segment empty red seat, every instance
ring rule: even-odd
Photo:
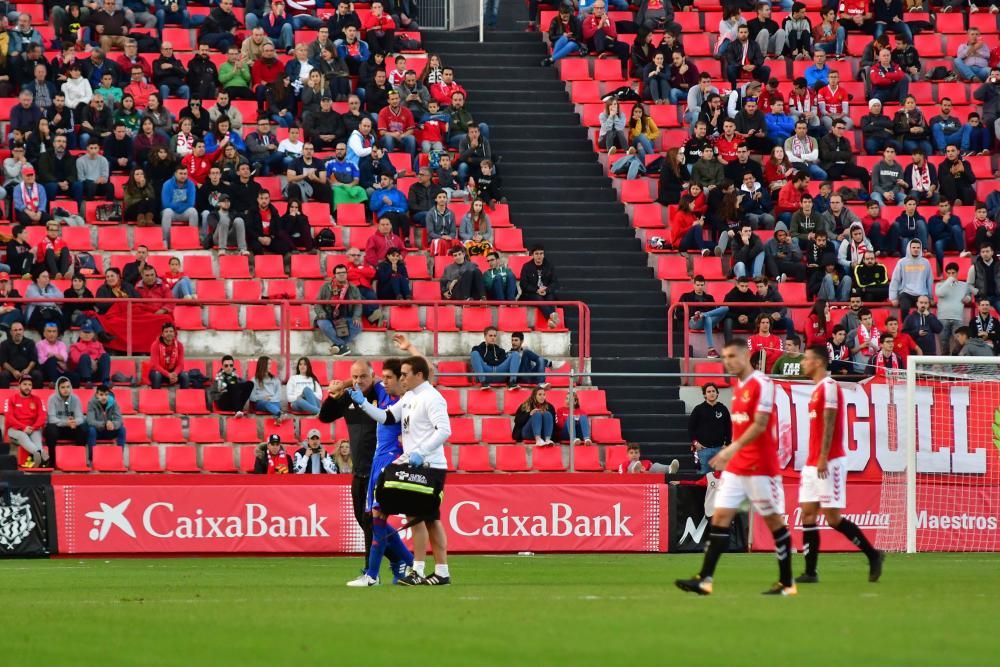
[[[196,287],[196,293],[199,300],[212,301],[224,301],[228,299],[226,287],[226,282],[221,280],[198,280]]]
[[[457,307],[449,305],[447,306],[429,306],[425,308],[425,318],[427,330],[441,332],[457,332],[458,329],[455,318]],[[434,298],[440,298],[439,295]]]
[[[585,58],[564,58],[559,61],[559,72],[561,80],[566,81],[586,81],[591,79],[589,68],[589,60]]]
[[[173,226],[170,231],[170,246],[171,250],[202,250],[199,228],[190,226]]]
[[[70,249],[75,252],[82,251],[90,251],[94,249],[91,238],[91,230],[90,226],[78,227],[63,226],[62,231],[62,238]]]
[[[419,308],[415,306],[400,306],[394,305],[388,308],[389,318],[389,328],[398,331],[414,332],[422,330],[419,320]]]
[[[247,445],[239,448],[239,469],[243,472],[252,473],[254,469],[256,460],[256,445]]]
[[[90,467],[87,462],[87,451],[86,447],[75,445],[57,445],[56,468],[58,470],[68,472],[90,472]]]
[[[610,414],[606,404],[606,398],[604,390],[594,389],[580,390],[576,394],[580,402],[580,408],[585,414],[592,415],[599,415]]]
[[[521,404],[528,400],[531,394],[531,389],[522,388],[517,390],[509,389],[502,393],[504,401],[503,410],[503,414],[513,416]]]
[[[212,279],[216,277],[212,257],[205,255],[186,255],[183,259],[183,269],[185,274],[193,280]],[[223,258],[224,257],[220,257],[220,262]]]
[[[605,469],[613,472],[617,472],[619,467],[628,461],[627,449],[625,445],[617,445],[613,446],[605,447],[604,451],[605,455]]]
[[[145,246],[151,251],[162,251],[166,249],[163,239],[162,229],[158,226],[152,227],[137,227],[133,228],[133,239],[135,248],[141,245]]]
[[[490,462],[489,449],[487,446],[479,445],[465,445],[458,448],[458,470],[466,472],[492,472],[493,468]]]
[[[462,308],[462,331],[471,332],[482,332],[487,326],[493,326],[493,311],[490,307],[474,306]]]
[[[280,255],[256,255],[254,263],[254,274],[257,279],[280,278],[286,278],[287,274],[284,268],[284,258]]]
[[[562,447],[558,445],[552,445],[554,446],[532,447],[532,469],[544,472],[562,472],[567,469],[563,462],[563,456]]]
[[[236,473],[237,469],[234,463],[234,451],[232,447],[227,445],[206,446],[201,449],[202,455],[202,469],[207,472],[226,473]]]
[[[218,418],[214,416],[208,417],[194,417],[189,420],[189,438],[191,442],[202,444],[215,444],[223,442]]]
[[[595,446],[578,446],[573,449],[573,469],[578,472],[599,472],[604,470],[599,458],[599,447]]]
[[[621,189],[620,198],[623,203],[635,204],[650,203],[653,201],[648,181],[644,179],[637,179],[635,180],[626,180],[621,182]]]
[[[160,461],[160,451],[158,447],[150,446],[130,446],[128,450],[128,469],[133,472],[161,472],[163,467]]]
[[[115,226],[117,227],[102,227],[98,229],[97,246],[100,250],[107,251],[130,251],[131,249],[127,234],[127,228]]]
[[[368,224],[365,213],[365,208],[364,204],[357,203],[346,203],[337,205],[336,214],[336,221],[339,226],[364,226]]]
[[[261,441],[258,433],[257,420],[253,418],[230,418],[226,420],[226,440],[233,443],[257,443]]]
[[[294,443],[298,440],[294,429],[295,425],[293,420],[289,419],[283,420],[280,424],[276,423],[274,419],[269,419],[264,420],[264,432],[262,440],[266,440],[272,435],[278,435],[283,443]]]
[[[202,307],[198,306],[189,306],[179,305],[175,307],[173,315],[175,324],[178,329],[184,331],[204,330],[206,328],[202,318]]]
[[[228,331],[238,331],[243,329],[239,321],[239,310],[237,306],[229,305],[213,305],[207,307],[207,316],[213,330]]]
[[[511,436],[512,424],[510,418],[506,417],[484,418],[481,423],[481,441],[490,444],[515,442]]]
[[[246,329],[250,331],[273,331],[278,329],[278,325],[274,306],[267,304],[260,305],[249,305],[245,306],[246,323]]]
[[[417,255],[411,254],[406,257],[404,261],[406,266],[408,275],[411,281],[418,280],[425,280],[430,278],[427,265],[426,257],[422,255]]]
[[[305,202],[302,206],[302,212],[309,221],[310,227],[331,227],[333,223],[329,205],[322,202]]]
[[[472,415],[480,415],[484,416],[495,415],[499,415],[497,396],[495,392],[488,390],[473,390],[467,391],[466,396],[467,412]]]
[[[206,404],[206,394],[204,390],[200,389],[177,389],[175,395],[176,413],[184,415],[204,415],[210,413]]]
[[[126,470],[123,457],[124,452],[123,448],[116,445],[95,445],[92,454],[92,462],[94,470],[100,472],[123,472]]]
[[[592,432],[592,437],[595,442],[606,444],[616,444],[624,442],[621,432],[620,423],[618,419],[614,418],[603,418],[591,420]]]
[[[178,417],[159,417],[152,420],[152,438],[154,442],[161,443],[182,443],[187,441],[183,434],[181,419]]]
[[[524,446],[520,445],[500,445],[495,448],[496,469],[505,472],[526,472],[530,469],[527,462],[526,450]]]
[[[693,365],[694,377],[694,385],[700,387],[710,383],[721,387],[730,385],[729,378],[724,377],[725,372],[722,363],[718,362],[698,362]],[[721,378],[716,376],[722,375]]]
[[[503,252],[526,252],[521,229],[512,227],[506,228],[498,228],[494,229],[494,244],[497,249]]]
[[[461,406],[461,396],[459,390],[455,389],[440,388],[438,391],[446,401],[449,415],[454,416],[466,414],[465,413]]]
[[[130,444],[146,444],[150,442],[146,421],[146,417],[123,417],[123,425],[126,430],[126,442]]]
[[[509,306],[499,308],[497,312],[498,318],[497,325],[500,331],[509,332],[524,332],[530,328],[527,309],[523,307]]]
[[[454,444],[471,444],[478,443],[479,439],[475,437],[474,423],[471,418],[460,417],[451,420],[452,433],[448,441]]]
[[[192,473],[201,472],[197,462],[197,454],[195,446],[183,445],[166,447],[166,472]]]
[[[218,259],[219,265],[219,277],[227,279],[249,279],[252,277],[250,271],[248,257],[241,255],[220,255]]]
[[[457,373],[466,373],[470,371],[467,363],[463,361],[442,361],[438,363],[438,372],[437,376],[439,385],[450,387],[465,387],[471,384],[469,376],[463,376],[441,375],[450,372]]]
[[[168,415],[174,412],[170,407],[169,402],[169,391],[166,389],[139,389],[139,412],[151,415]]]
[[[294,278],[321,278],[325,277],[321,269],[319,255],[299,255],[292,255],[290,275]]]

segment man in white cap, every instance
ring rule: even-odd
[[[295,474],[335,474],[339,472],[333,457],[326,452],[321,443],[321,433],[319,429],[313,428],[308,433],[305,445],[297,450],[294,455],[293,470]]]

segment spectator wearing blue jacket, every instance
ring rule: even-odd
[[[784,101],[780,99],[776,99],[771,102],[771,112],[765,115],[766,130],[768,139],[774,144],[783,146],[785,141],[793,135],[796,119],[795,117],[785,113],[784,105]]]
[[[961,219],[953,213],[951,202],[942,199],[938,204],[938,213],[930,217],[927,224],[928,233],[937,262],[939,273],[944,275],[944,250],[960,251],[962,257],[968,257],[971,253],[966,249],[965,232]]]
[[[371,194],[369,205],[372,212],[376,214],[377,219],[386,218],[390,220],[394,232],[402,238],[406,244],[410,245],[410,224],[408,212],[408,202],[406,197],[396,186],[395,177],[383,173],[380,178],[380,188]]]
[[[194,182],[189,180],[187,168],[180,164],[175,170],[174,177],[164,182],[161,195],[162,206],[161,221],[164,242],[169,244],[170,230],[174,221],[187,221],[188,226],[198,227],[198,214],[196,208],[196,188]]]
[[[228,136],[229,142],[236,148],[239,153],[245,157],[247,156],[247,147],[243,138],[235,131],[231,130],[231,122],[227,116],[220,116],[216,124],[214,131],[207,132],[204,137],[206,148],[206,154],[211,154],[217,151],[224,136]]]
[[[360,67],[364,63],[369,61],[370,55],[368,45],[365,41],[358,39],[358,30],[354,25],[349,25],[344,29],[345,39],[338,46],[338,56],[347,62],[349,72],[353,75],[357,75]]]

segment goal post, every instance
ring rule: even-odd
[[[884,473],[881,497],[882,510],[904,521],[905,531],[899,525],[879,536],[880,548],[911,553],[921,551],[1000,551],[1000,357],[912,356],[908,357],[905,372],[898,372],[889,377],[890,391],[903,389],[906,395],[901,407],[905,414],[895,422],[902,431],[896,435],[889,429],[890,443],[905,449],[905,471]]]

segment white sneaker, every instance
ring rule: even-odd
[[[379,585],[381,581],[377,578],[372,578],[364,572],[357,578],[346,583],[347,587],[369,587]]]
[[[673,459],[668,466],[668,470],[670,474],[675,474],[679,471],[680,463],[678,459]]]

